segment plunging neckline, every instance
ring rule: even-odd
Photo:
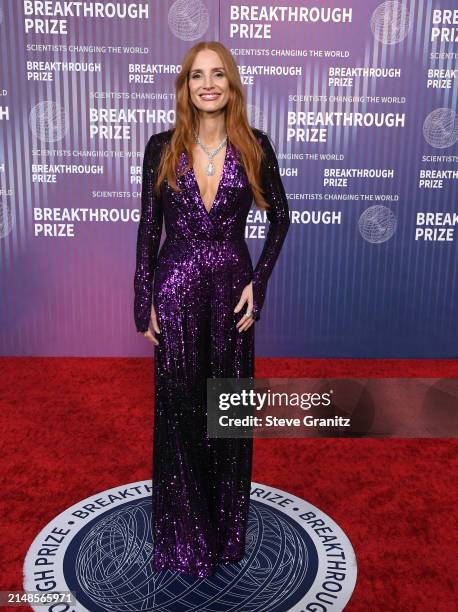
[[[215,197],[208,211],[206,207],[202,197],[201,192],[194,169],[195,168],[191,167],[191,172],[194,179],[198,194],[198,197],[204,211],[208,215],[210,215],[218,199],[219,194],[223,179],[225,171],[228,155],[229,142],[227,140],[226,144],[225,155],[222,169]]]

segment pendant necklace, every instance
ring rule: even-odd
[[[215,167],[213,163],[213,159],[219,151],[223,148],[227,141],[227,135],[213,152],[209,151],[208,149],[201,141],[194,129],[195,141],[204,151],[208,157],[209,161],[208,165],[206,166],[205,171],[208,176],[213,176],[215,173]]]

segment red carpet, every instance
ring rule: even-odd
[[[456,610],[456,575],[457,441],[453,439],[384,440],[344,439],[256,439],[253,480],[280,488],[306,499],[326,512],[346,531],[356,552],[359,578],[347,611],[451,612]],[[1,416],[3,459],[1,554],[1,590],[22,590],[22,564],[29,545],[41,528],[65,508],[96,492],[129,482],[151,478],[153,359],[1,358],[3,387]],[[256,377],[327,377],[458,377],[458,362],[445,360],[341,360],[259,359],[256,364]]]

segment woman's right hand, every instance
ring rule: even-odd
[[[148,330],[142,334],[146,338],[156,346],[159,346],[159,341],[152,332],[152,330],[157,333],[161,333],[157,322],[157,318],[155,309],[152,304],[150,322],[150,326]]]

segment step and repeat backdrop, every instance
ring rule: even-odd
[[[135,330],[133,316],[133,283],[136,236],[140,208],[141,170],[144,147],[150,135],[173,127],[175,119],[174,82],[186,49],[201,40],[219,40],[230,49],[240,69],[251,124],[268,132],[275,146],[291,212],[291,229],[271,278],[261,321],[255,325],[258,356],[333,357],[458,357],[457,293],[458,149],[458,9],[455,0],[378,1],[374,0],[315,0],[270,2],[201,0],[122,2],[4,0],[0,4],[1,75],[0,80],[0,160],[1,352],[5,355],[148,355],[154,348]],[[255,266],[268,228],[267,218],[253,205],[246,227],[246,239]]]

